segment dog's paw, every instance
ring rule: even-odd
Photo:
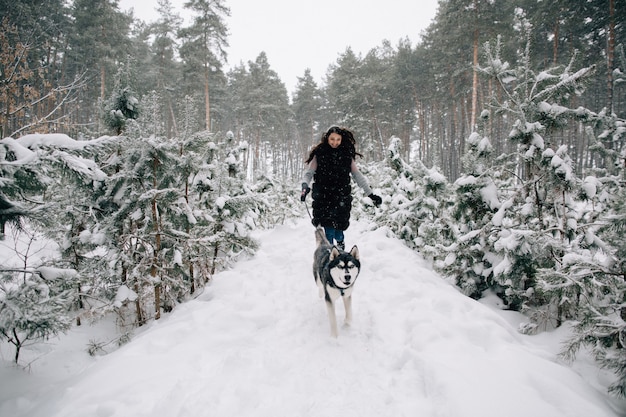
[[[343,324],[343,328],[348,329],[351,327],[352,323],[352,321],[350,320],[345,320]]]

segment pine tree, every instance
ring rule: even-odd
[[[17,229],[21,228],[23,219],[27,214],[25,210],[19,207],[16,203],[11,201],[4,195],[0,194],[0,240],[4,240],[6,231],[6,227],[7,223],[11,225]]]
[[[118,312],[121,319],[126,320],[127,312],[135,312],[135,325],[141,325],[151,318],[158,319],[162,311],[170,311],[200,286],[204,285],[215,272],[225,267],[242,252],[254,250],[255,244],[249,233],[259,215],[261,203],[245,182],[245,173],[240,155],[246,150],[246,144],[235,143],[233,135],[217,136],[204,131],[181,139],[167,140],[157,135],[128,142],[121,153],[121,164],[109,177],[105,188],[106,192],[99,200],[103,215],[100,221],[100,230],[106,233],[111,264],[116,266],[102,279],[110,287],[118,289],[117,293],[109,294],[108,298]]]
[[[202,210],[202,218],[193,232],[205,237],[203,244],[212,247],[209,258],[208,271],[210,277],[216,272],[226,267],[243,252],[252,252],[256,247],[256,243],[250,235],[250,231],[254,229],[258,217],[262,208],[262,202],[254,193],[245,180],[245,172],[241,157],[241,153],[246,150],[247,143],[237,143],[233,134],[229,133],[223,137],[215,136],[219,141],[209,143],[205,164],[194,181],[194,186],[198,192],[198,205]]]
[[[626,398],[626,343],[623,338],[626,331],[626,308],[624,307],[626,299],[626,265],[625,261],[626,247],[623,237],[626,230],[626,194],[622,187],[614,202],[612,209],[603,221],[603,226],[597,231],[605,243],[602,251],[588,251],[587,256],[580,255],[567,257],[562,269],[559,273],[562,284],[569,284],[573,282],[576,286],[578,299],[584,300],[577,313],[573,336],[568,340],[562,355],[567,359],[573,360],[577,352],[584,346],[588,347],[601,367],[614,371],[618,379],[609,387],[609,391]]]
[[[132,67],[128,64],[120,64],[115,79],[115,84],[111,96],[103,105],[103,119],[107,127],[114,131],[116,135],[121,135],[125,129],[128,120],[134,120],[138,118],[140,112],[139,105],[139,101],[134,92],[132,86]]]
[[[98,203],[104,192],[104,186],[108,177],[97,161],[105,160],[118,144],[118,138],[101,137],[90,141],[75,141],[67,138],[56,146],[51,154],[43,159],[48,167],[47,171],[51,177],[46,190],[46,206],[36,211],[38,222],[42,224],[47,238],[52,240],[58,244],[61,258],[53,264],[61,268],[68,268],[78,272],[72,284],[77,295],[73,309],[76,313],[77,324],[80,326],[82,317],[93,319],[103,316],[109,311],[106,305],[106,296],[102,293],[101,274],[108,269],[107,264],[108,260],[99,249],[106,246],[106,236],[101,230],[101,209]]]
[[[98,120],[98,116],[102,108],[100,103],[106,100],[107,94],[113,83],[113,78],[118,68],[118,63],[125,61],[128,55],[130,24],[132,20],[117,9],[117,2],[110,0],[75,0],[72,4],[71,13],[72,29],[68,34],[65,55],[68,80],[79,74],[84,74],[85,84],[79,95],[80,108],[74,109],[73,122],[87,126],[91,125]]]
[[[518,146],[516,153],[501,156],[496,161],[487,154],[491,146],[487,139],[473,134],[468,140],[470,151],[465,161],[467,174],[456,181],[458,196],[454,216],[466,229],[461,228],[457,243],[449,248],[447,257],[443,262],[443,270],[456,277],[458,283],[470,296],[479,297],[486,288],[493,288],[509,308],[517,310],[551,303],[551,295],[538,290],[537,274],[540,269],[550,269],[560,262],[578,233],[576,203],[581,182],[576,176],[565,146],[560,146],[552,134],[573,119],[584,123],[592,121],[592,113],[583,109],[571,109],[565,106],[572,96],[582,91],[583,81],[593,72],[592,67],[573,72],[571,66],[560,68],[556,67],[540,72],[533,71],[528,40],[520,53],[518,67],[512,68],[500,58],[499,44],[494,48],[486,44],[487,66],[479,68],[481,72],[494,78],[503,93],[491,97],[491,110],[483,113],[487,117],[504,114],[516,121],[507,139]],[[527,22],[521,21],[518,27],[529,29]]]
[[[141,114],[135,122],[129,123],[129,128],[126,133],[129,137],[135,138],[150,137],[148,136],[164,137],[166,134],[166,120],[163,116],[165,109],[165,102],[158,91],[153,90],[141,98]]]
[[[448,223],[445,213],[449,199],[446,180],[435,168],[427,169],[420,161],[413,161],[410,165],[401,157],[404,153],[402,146],[403,142],[400,138],[392,137],[387,152],[387,160],[384,168],[378,172],[372,170],[375,174],[374,181],[381,190],[381,194],[391,196],[375,213],[374,218],[377,224],[389,227],[393,233],[410,247],[424,249],[427,256],[431,255],[429,248],[437,242],[446,241],[449,237]],[[369,176],[371,175],[365,166],[364,172]]]
[[[81,311],[87,307],[83,304],[84,296],[99,296],[89,291],[100,288],[92,271],[102,269],[101,257],[86,255],[96,248],[100,238],[97,221],[97,208],[94,199],[101,191],[106,175],[94,160],[103,156],[103,151],[111,147],[114,142],[107,137],[88,141],[76,141],[64,135],[26,135],[17,140],[4,140],[6,154],[13,163],[0,165],[5,167],[3,174],[7,186],[2,189],[15,198],[19,197],[23,199],[20,203],[13,203],[13,210],[20,210],[19,226],[27,231],[35,229],[41,230],[45,237],[57,243],[62,256],[60,260],[52,262],[52,266],[69,269],[76,271],[71,285],[77,296],[73,310]],[[84,287],[91,289],[83,292]],[[30,267],[25,263],[24,268]]]
[[[80,302],[80,294],[85,275],[81,274],[84,265],[80,258],[87,252],[79,243],[82,225],[90,224],[91,195],[106,176],[91,158],[94,150],[106,144],[108,139],[88,141],[75,141],[64,135],[26,135],[17,140],[7,139],[2,141],[3,156],[13,163],[3,163],[3,191],[15,197],[20,196],[24,199],[22,206],[30,205],[24,215],[28,220],[24,222],[24,228],[43,230],[46,238],[57,241],[64,256],[62,261],[49,261],[44,265],[38,261],[34,265],[28,253],[16,254],[24,260],[20,269],[2,268],[2,280],[0,302],[0,332],[16,349],[16,363],[19,358],[20,349],[27,343],[44,339],[68,328]]]
[[[179,150],[176,145],[159,137],[152,137],[126,142],[121,154],[123,158],[117,172],[110,175],[106,185],[106,193],[99,202],[108,214],[102,219],[103,231],[109,236],[108,241],[114,243],[114,259],[117,267],[110,279],[115,287],[125,286],[133,291],[137,297],[134,301],[137,325],[143,325],[150,317],[159,318],[161,310],[161,293],[163,280],[174,259],[175,234],[171,233],[170,212],[177,209],[175,204],[181,197],[182,191],[179,187],[179,180],[176,160]],[[149,309],[154,311],[154,316],[148,313]]]
[[[37,136],[27,136],[17,140],[8,137],[0,141],[0,237],[3,239],[7,223],[19,229],[26,218],[37,219],[36,212],[40,205],[33,202],[40,200],[48,185],[55,182],[48,174],[48,166],[41,163],[42,159],[54,151],[54,147],[38,153]],[[33,139],[31,144],[29,139]]]
[[[568,307],[570,315],[575,318],[573,335],[568,340],[562,354],[566,359],[573,360],[583,345],[589,349],[600,366],[615,372],[616,379],[609,388],[610,392],[626,398],[626,343],[623,338],[626,333],[626,247],[624,236],[626,230],[626,190],[624,186],[624,167],[619,163],[608,165],[605,175],[586,179],[584,189],[586,196],[595,209],[576,250],[566,255],[560,267],[546,273],[556,290],[567,293],[559,307]],[[604,115],[599,116],[600,137],[612,136],[614,141],[619,141],[624,132],[626,121]],[[611,162],[617,157],[623,162],[626,158],[600,146],[596,148]]]
[[[0,270],[0,336],[15,347],[14,362],[18,363],[21,349],[31,343],[48,339],[49,337],[68,330],[72,319],[68,312],[74,300],[74,291],[67,285],[75,271],[60,271],[47,268],[19,271],[15,273],[5,270]]]
[[[326,88],[326,96],[328,99],[328,106],[329,118],[335,123],[343,124],[350,127],[355,131],[368,131],[360,118],[365,117],[359,110],[362,104],[364,80],[360,70],[361,66],[361,59],[351,48],[347,48],[345,52],[341,54],[336,63],[329,67],[328,74],[328,82]]]
[[[435,267],[445,275],[454,277],[456,285],[467,295],[473,298],[481,298],[484,291],[493,285],[493,269],[495,257],[490,254],[491,241],[499,225],[494,219],[496,212],[502,207],[499,189],[494,178],[497,174],[491,161],[492,145],[488,138],[474,132],[466,141],[467,149],[463,162],[465,174],[455,181],[456,201],[451,210],[451,217],[458,226],[451,228],[451,242],[447,245],[435,245],[440,251]]]
[[[302,77],[298,77],[298,82],[293,97],[292,107],[299,139],[301,154],[304,155],[310,146],[314,143],[318,141],[319,132],[317,127],[322,111],[322,102],[321,92],[314,80],[309,69],[307,69]]]
[[[177,43],[176,34],[180,31],[182,20],[174,11],[170,0],[158,0],[159,19],[150,27],[150,32],[155,36],[150,48],[152,55],[151,60],[153,71],[151,79],[156,82],[155,88],[157,93],[164,102],[163,111],[160,116],[165,126],[165,132],[168,137],[179,135],[178,122],[175,116],[175,109],[176,97],[181,94],[181,89],[177,82],[180,77],[180,66],[176,59],[177,49]]]
[[[228,31],[225,21],[226,17],[230,16],[230,10],[223,0],[188,0],[184,6],[194,12],[193,25],[180,31],[183,39],[183,46],[181,50],[181,57],[190,68],[194,67],[200,70],[203,77],[202,82],[204,94],[205,112],[205,129],[211,131],[212,118],[211,113],[210,82],[212,77],[220,66],[221,60],[226,58],[225,49],[228,45],[227,37]]]
[[[497,215],[502,225],[509,225],[508,231],[501,230],[499,238],[493,244],[493,252],[497,255],[498,263],[494,265],[494,280],[503,290],[503,300],[513,308],[560,304],[559,300],[544,291],[536,291],[543,285],[538,280],[538,271],[554,268],[571,248],[571,243],[576,240],[577,226],[577,198],[581,181],[577,177],[566,146],[559,144],[555,133],[573,119],[588,124],[594,115],[586,109],[571,109],[566,106],[572,97],[582,92],[585,80],[593,73],[593,68],[585,68],[573,72],[574,59],[565,68],[555,67],[539,72],[533,71],[530,49],[530,27],[523,19],[518,26],[529,31],[523,32],[526,43],[520,54],[518,68],[511,70],[500,60],[497,52],[487,46],[488,66],[485,72],[495,76],[505,92],[503,102],[494,101],[494,113],[502,112],[514,115],[515,121],[508,139],[517,145],[514,174],[518,181],[515,185],[515,191],[506,197],[506,204]],[[545,311],[544,320],[553,316],[549,311]]]
[[[407,38],[399,43],[397,52],[393,60],[393,68],[391,72],[388,89],[390,93],[393,116],[392,121],[394,134],[402,139],[404,153],[403,157],[407,162],[412,158],[411,151],[411,141],[413,132],[418,120],[417,113],[420,108],[419,104],[426,88],[425,83],[421,80],[424,75],[424,66],[428,64],[417,57],[417,48],[414,49]]]
[[[35,131],[44,132],[64,118],[63,107],[83,85],[80,77],[65,85],[59,85],[50,81],[54,76],[52,68],[44,62],[45,58],[37,59],[38,54],[42,52],[29,43],[33,38],[26,38],[25,33],[32,33],[13,24],[8,18],[4,17],[0,23],[0,139],[6,136],[16,136],[20,133]],[[42,29],[29,28],[38,31]]]
[[[266,54],[262,51],[254,62],[248,62],[248,69],[240,67],[233,71],[229,88],[238,94],[237,100],[232,105],[236,114],[236,127],[237,139],[246,141],[250,147],[249,152],[251,172],[247,173],[251,176],[266,174],[291,176],[295,171],[288,161],[302,157],[293,151],[299,148],[291,133],[291,125],[290,120],[292,116],[287,93],[284,83],[279,79],[278,75],[271,67]],[[297,168],[297,174],[301,173],[301,164]],[[285,170],[292,168],[290,172],[285,174]],[[272,171],[268,172],[270,166]]]
[[[270,176],[261,176],[251,185],[251,189],[259,200],[259,204],[257,208],[259,216],[256,222],[257,227],[270,228],[280,224],[284,224],[289,220],[302,216],[302,204],[299,194],[292,191],[297,188],[292,181],[285,182]]]

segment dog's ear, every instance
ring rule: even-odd
[[[331,251],[329,260],[331,261],[338,257],[340,253],[338,248],[335,246],[333,246]]]
[[[358,260],[359,258],[359,251],[357,246],[355,244],[350,251],[350,255],[354,257],[354,258]]]

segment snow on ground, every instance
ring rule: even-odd
[[[12,366],[10,350],[3,345],[0,367],[0,415],[16,417],[160,417],[329,416],[535,417],[599,417],[624,415],[626,403],[607,397],[605,390],[610,378],[583,360],[573,367],[556,361],[559,332],[527,337],[515,331],[520,317],[468,299],[435,274],[420,256],[384,234],[384,230],[369,231],[366,222],[355,222],[346,234],[348,247],[358,241],[363,268],[354,290],[354,318],[351,328],[340,327],[338,339],[331,339],[324,301],[319,298],[311,270],[314,236],[308,219],[257,233],[262,245],[255,257],[238,263],[233,269],[219,274],[200,296],[137,332],[132,342],[107,355],[93,358],[86,354],[87,342],[112,337],[114,326],[104,321],[95,327],[81,326],[66,336],[31,349],[23,355],[32,359],[27,371]],[[343,305],[338,306],[338,319],[343,322]]]

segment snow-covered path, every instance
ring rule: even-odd
[[[135,337],[132,342],[109,355],[90,360],[85,369],[57,382],[49,389],[22,393],[9,400],[0,401],[0,415],[16,417],[245,417],[309,416],[376,417],[386,416],[479,417],[599,417],[620,415],[610,407],[604,394],[595,390],[570,368],[555,361],[552,354],[533,345],[495,311],[460,294],[430,270],[420,257],[397,241],[386,237],[383,230],[368,231],[365,223],[355,222],[346,234],[349,247],[357,241],[364,266],[354,291],[354,322],[350,328],[340,327],[338,340],[330,338],[326,311],[310,271],[314,244],[313,229],[305,218],[295,223],[258,233],[262,246],[254,258],[238,263],[234,269],[219,274],[200,297],[183,305]],[[341,304],[337,316],[343,323],[343,309]],[[27,378],[37,379],[36,371]]]

